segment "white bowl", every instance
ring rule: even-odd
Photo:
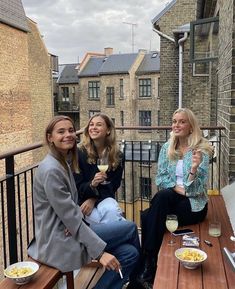
[[[204,262],[207,258],[207,254],[203,251],[199,249],[195,248],[191,248],[187,247],[188,248],[180,248],[175,251],[175,255],[177,259],[181,262],[184,267],[188,269],[195,269]]]
[[[39,269],[39,265],[37,263],[29,261],[25,261],[21,262],[15,263],[7,267],[4,271],[4,275],[8,278],[12,280],[17,284],[20,285],[28,283]]]

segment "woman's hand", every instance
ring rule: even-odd
[[[89,216],[91,213],[95,205],[96,199],[94,198],[91,198],[87,199],[85,202],[84,201],[80,207],[83,214]]]
[[[121,268],[120,264],[116,257],[106,252],[104,252],[99,260],[99,261],[105,268],[106,269],[111,270],[115,270],[113,271],[119,272],[119,268],[120,270]]]
[[[184,195],[185,195],[185,189],[182,187],[177,185],[174,187],[174,191],[179,194]]]
[[[96,173],[91,183],[92,188],[93,187],[96,187],[105,180],[106,180],[107,176],[107,174],[103,172],[99,172],[97,173]]]
[[[194,151],[193,149],[192,160],[191,173],[195,174],[197,170],[198,167],[202,161],[202,154],[201,150],[195,149]]]

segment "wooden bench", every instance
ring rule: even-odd
[[[209,196],[208,213],[206,218],[202,223],[195,225],[187,226],[194,230],[195,234],[200,237],[200,248],[206,252],[208,256],[207,260],[198,268],[194,270],[190,270],[183,267],[179,262],[174,255],[175,249],[182,247],[182,236],[175,237],[176,243],[174,246],[169,246],[167,243],[170,237],[170,232],[165,233],[161,249],[159,253],[158,264],[153,289],[215,289],[235,289],[235,274],[225,255],[223,253],[223,248],[226,247],[231,251],[235,251],[234,242],[230,241],[230,236],[233,235],[233,231],[230,222],[224,203],[223,197],[221,196]],[[208,229],[209,221],[214,219],[215,217],[221,222],[222,234],[220,237],[212,237],[208,235]],[[210,247],[204,243],[204,240],[209,240],[214,246]]]
[[[102,275],[104,271],[103,267],[97,261],[96,263],[92,263],[82,267],[77,275],[74,280],[73,272],[62,273],[57,269],[38,263],[40,267],[38,271],[33,278],[28,284],[22,285],[16,285],[13,281],[6,278],[0,282],[0,289],[52,289],[58,282],[63,276],[66,276],[67,289],[89,289],[93,288],[99,279]]]

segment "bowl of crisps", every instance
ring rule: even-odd
[[[180,261],[183,266],[188,269],[195,269],[204,262],[207,258],[207,254],[203,251],[197,248],[180,248],[176,250],[175,253],[176,258]]]
[[[39,265],[35,262],[27,261],[23,261],[21,262],[15,263],[7,267],[4,271],[4,275],[8,278],[12,280],[18,285],[22,285],[28,283],[39,269]]]

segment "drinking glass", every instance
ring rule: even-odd
[[[166,227],[171,234],[171,238],[169,242],[167,243],[170,245],[174,245],[175,241],[174,241],[172,233],[178,228],[178,219],[176,215],[172,214],[166,216]]]
[[[97,166],[100,172],[104,172],[104,173],[108,170],[109,164],[108,162],[109,160],[107,151],[106,151],[104,152],[103,152],[101,157],[97,159]],[[111,182],[104,180],[101,184],[103,185],[108,184]]]

